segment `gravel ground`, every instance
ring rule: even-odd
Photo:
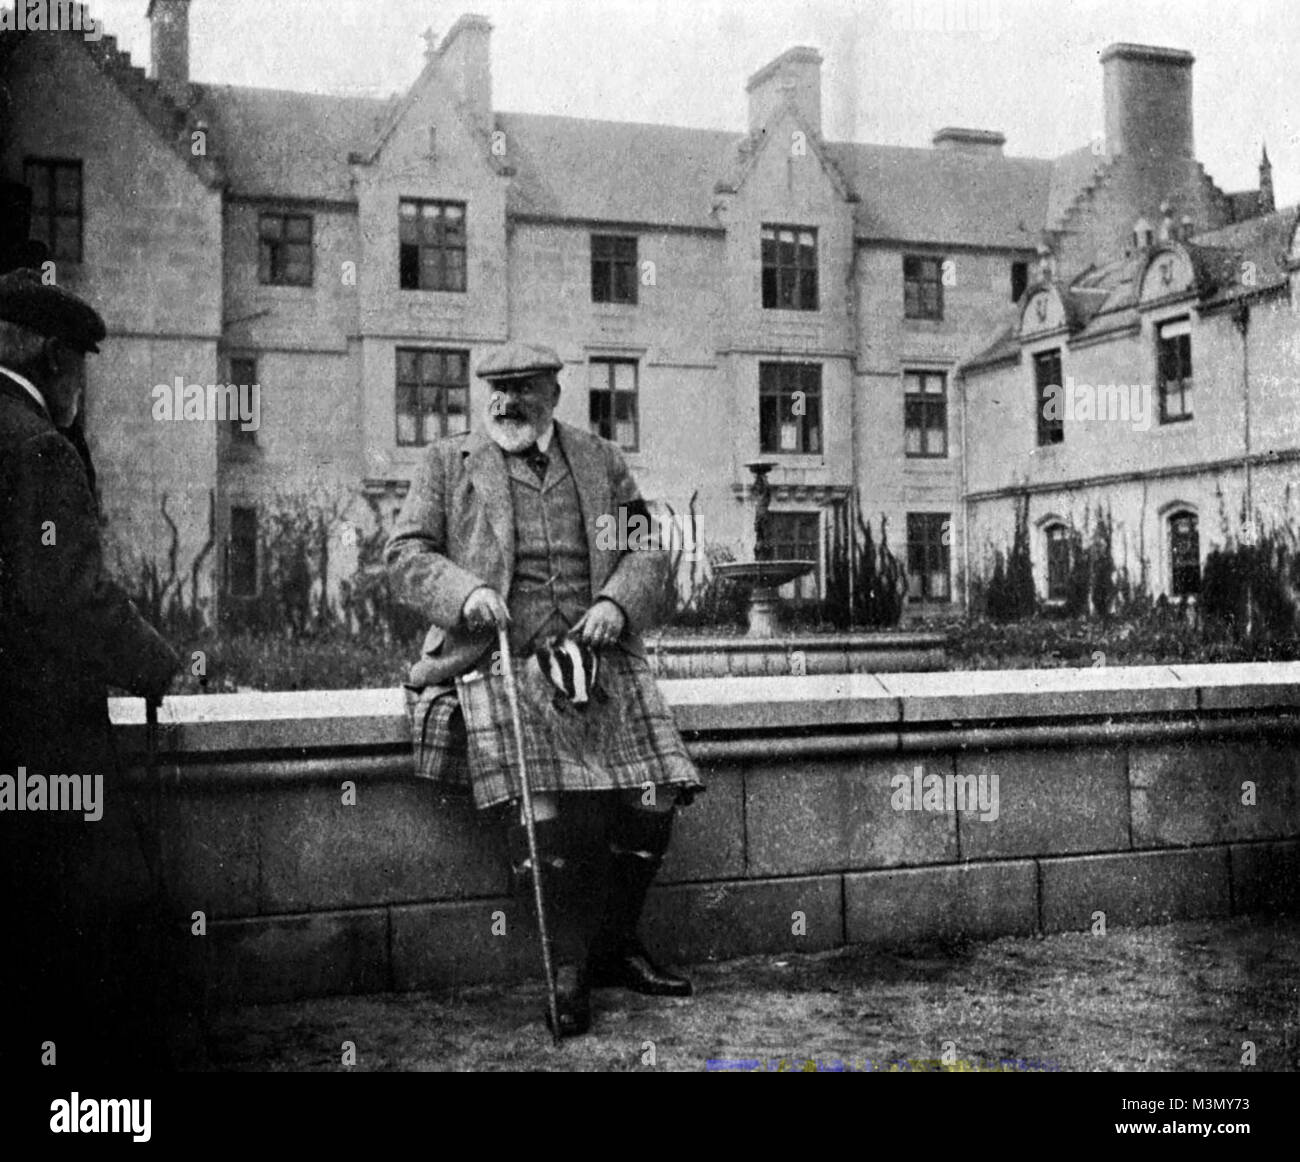
[[[544,995],[538,985],[487,985],[444,992],[342,997],[225,1009],[214,1015],[208,1069],[241,1071],[332,1071],[342,1069],[343,1042],[353,1042],[357,1071],[421,1070],[703,1071],[709,1059],[761,1059],[767,1068],[805,1069],[811,1059],[832,1067],[887,1069],[897,1061],[935,1068],[946,1048],[955,1068],[990,1067],[1070,1071],[1229,1071],[1242,1068],[1242,1042],[1255,1042],[1255,1071],[1295,1071],[1300,1060],[1300,918],[1248,918],[1112,930],[1104,937],[1076,933],[886,951],[853,946],[819,954],[760,956],[693,966],[696,995],[688,1000],[658,1000],[619,990],[598,992],[593,1033],[553,1049],[539,1017]]]

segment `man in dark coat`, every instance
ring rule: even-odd
[[[104,323],[89,305],[24,268],[0,275],[0,715],[0,864],[5,874],[2,923],[7,949],[0,975],[5,1014],[0,1025],[0,1057],[24,1069],[46,1064],[158,1064],[145,1050],[156,1047],[157,1025],[142,1003],[158,987],[141,968],[140,945],[159,918],[135,836],[133,813],[115,761],[107,713],[108,686],[160,699],[179,665],[177,656],[104,572],[96,504],[84,459],[65,434],[80,410],[85,358],[105,336]]]
[[[661,609],[669,557],[646,535],[635,546],[625,534],[630,528],[650,532],[649,513],[616,445],[553,419],[563,361],[549,348],[513,342],[487,359],[477,372],[492,388],[481,430],[432,443],[387,547],[387,560],[398,594],[433,622],[410,681],[419,773],[431,778],[466,769],[455,761],[455,725],[463,717],[469,781],[478,808],[518,803],[522,789],[495,630],[506,626],[519,687],[528,775],[537,800],[538,844],[559,972],[561,1034],[572,1035],[589,1028],[591,986],[621,986],[656,995],[689,996],[690,982],[653,964],[636,933],[648,889],[668,848],[674,807],[701,789],[699,777],[649,671],[641,635]],[[506,837],[521,890],[531,871],[522,827],[512,823]]]

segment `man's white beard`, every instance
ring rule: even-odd
[[[521,452],[537,441],[540,433],[528,420],[503,417],[489,412],[486,416],[486,431],[490,438],[507,453]]]

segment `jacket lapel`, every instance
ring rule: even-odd
[[[499,543],[504,560],[506,577],[511,577],[514,567],[515,539],[513,512],[504,453],[492,440],[479,430],[468,438],[464,452],[470,481],[486,512],[488,520]]]
[[[609,514],[610,499],[608,474],[599,447],[593,438],[576,428],[556,421],[556,432],[575,482],[583,518],[589,553],[589,564],[593,596],[604,585],[610,570],[605,552],[597,547],[597,519],[603,515],[609,516],[617,522],[617,514]]]

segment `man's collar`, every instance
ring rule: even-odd
[[[50,417],[51,413],[44,397],[31,381],[12,369],[0,363],[0,374],[4,375],[20,386],[29,395],[36,401],[46,416]]]
[[[555,431],[555,424],[553,418],[543,433],[538,438],[536,442],[538,447],[542,453],[548,453]]]

